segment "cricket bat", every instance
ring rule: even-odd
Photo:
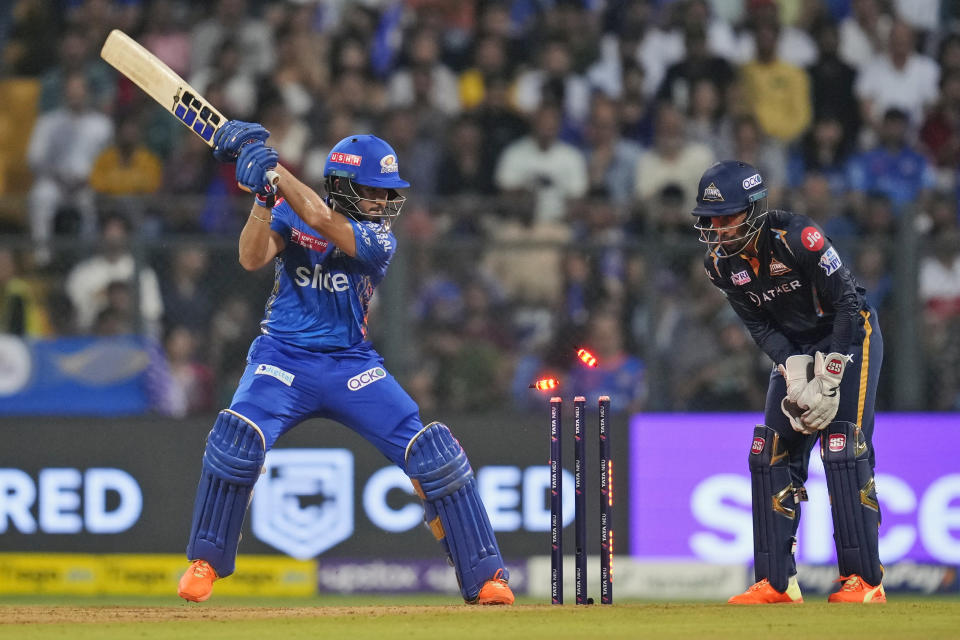
[[[101,57],[165,108],[212,148],[215,131],[228,120],[192,87],[157,57],[121,30],[115,28],[108,36],[101,50]],[[276,172],[267,171],[267,177],[274,186],[280,178]]]

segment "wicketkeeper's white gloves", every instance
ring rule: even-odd
[[[801,416],[804,410],[797,403],[804,388],[813,377],[813,370],[814,360],[813,356],[798,354],[787,358],[784,365],[778,365],[778,370],[785,380],[787,393],[781,402],[781,410],[790,422],[791,426],[794,430],[802,433],[809,434],[813,432],[802,423]]]
[[[801,418],[803,425],[810,429],[821,430],[830,424],[837,412],[839,403],[839,387],[846,365],[853,357],[835,352],[826,355],[821,352],[816,352],[814,358],[813,379],[808,382],[801,392],[797,402],[799,406],[806,409]]]

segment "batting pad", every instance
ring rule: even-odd
[[[454,566],[464,599],[470,603],[477,598],[483,585],[502,569],[504,580],[508,577],[490,522],[477,490],[474,475],[465,452],[446,425],[434,421],[422,429],[408,444],[406,454],[406,469],[418,494],[424,500],[427,523],[436,538],[441,542]]]
[[[878,531],[881,519],[872,470],[869,461],[869,448],[862,432],[854,423],[837,421],[830,424],[821,437],[821,450],[830,498],[840,576],[858,575],[873,587],[879,585],[882,579],[882,568],[880,564],[878,550]]]
[[[265,458],[265,441],[262,433],[256,425],[239,414],[226,410],[220,412],[208,436],[194,508],[190,536],[186,552],[189,560],[206,560],[221,578],[231,575],[235,569],[235,560],[244,516],[255,484],[261,472]]]
[[[789,461],[786,450],[776,431],[764,425],[756,425],[749,458],[752,489],[752,508],[754,543],[755,579],[759,581],[766,578],[774,589],[781,592],[787,592],[789,578],[796,573],[796,566],[793,552],[800,512],[800,504],[796,499],[789,469]]]

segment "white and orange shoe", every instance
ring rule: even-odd
[[[842,576],[836,581],[843,583],[839,591],[831,594],[827,600],[831,603],[886,603],[885,591],[881,583],[876,586],[872,586],[866,582],[858,575],[853,574],[849,576]]]
[[[755,583],[743,593],[732,597],[728,600],[728,604],[738,604],[742,605],[757,604],[774,604],[779,603],[798,604],[804,601],[795,575],[788,580],[787,592],[780,592],[774,589],[766,578]]]
[[[500,569],[491,580],[488,580],[482,587],[476,600],[470,604],[491,605],[511,605],[514,601],[514,595],[507,583],[502,577],[502,569]]]
[[[194,602],[204,602],[212,595],[213,582],[219,578],[213,568],[205,560],[194,560],[179,581],[178,590],[178,595],[186,600]]]

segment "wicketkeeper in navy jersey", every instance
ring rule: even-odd
[[[773,360],[763,424],[755,427],[749,458],[752,485],[755,585],[728,601],[734,604],[801,603],[794,553],[810,453],[818,439],[830,496],[841,587],[829,597],[829,602],[886,602],[878,550],[878,529],[881,518],[874,483],[874,403],[884,349],[875,311],[866,303],[864,292],[819,226],[806,216],[766,208],[767,187],[757,169],[743,162],[727,161],[715,164],[703,174],[698,188],[695,226],[708,250],[704,260],[707,277],[723,292],[762,350]]]
[[[269,134],[260,124],[230,121],[215,133],[214,157],[223,162],[236,162],[237,182],[257,197],[239,238],[239,262],[252,271],[273,263],[274,283],[257,336],[249,349],[247,365],[229,409],[220,412],[207,439],[187,550],[190,567],[179,582],[179,596],[198,603],[210,597],[214,580],[233,574],[243,518],[266,455],[281,435],[308,418],[321,417],[336,420],[356,431],[408,474],[424,506],[426,522],[454,566],[464,600],[473,604],[512,604],[514,597],[507,583],[508,575],[465,453],[446,425],[436,422],[423,426],[417,405],[383,366],[383,359],[366,339],[368,307],[375,288],[382,280],[397,245],[390,228],[405,199],[396,191],[410,186],[399,176],[397,155],[388,143],[372,135],[353,135],[343,139],[329,152],[324,169],[326,198],[321,197],[279,163],[276,151],[265,144]],[[268,169],[280,176],[275,189],[268,180]]]

